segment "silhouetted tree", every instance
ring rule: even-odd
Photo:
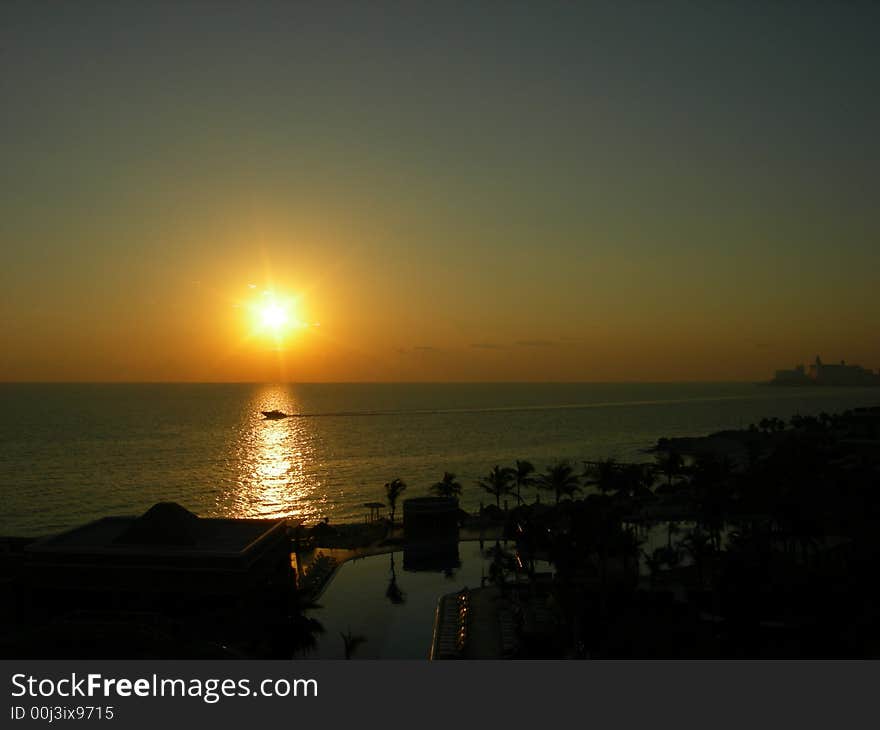
[[[554,493],[557,506],[562,496],[573,497],[574,493],[580,490],[579,480],[572,467],[567,461],[561,461],[554,465],[547,467],[546,471],[537,478],[537,484],[540,488]]]
[[[458,497],[461,493],[462,489],[462,485],[456,481],[456,475],[449,472],[444,472],[443,478],[432,486],[431,489],[437,496],[444,497]]]
[[[300,590],[294,590],[290,592],[289,605],[289,627],[283,642],[284,646],[283,653],[289,656],[300,654],[307,654],[317,646],[317,637],[325,632],[324,626],[316,619],[307,615],[308,611],[322,607],[311,600]]]
[[[706,563],[713,553],[712,540],[708,534],[697,527],[689,531],[687,535],[679,544],[690,556],[694,564],[697,571],[697,576],[700,587],[704,585],[706,570]]]
[[[781,431],[785,429],[785,422],[777,417],[770,418],[762,418],[759,422],[759,426],[762,431],[770,433]]]
[[[649,465],[643,464],[625,464],[620,467],[618,475],[618,491],[622,492],[631,497],[639,497],[649,493],[655,481],[653,469]]]
[[[397,501],[401,494],[406,490],[407,486],[405,482],[399,478],[396,478],[385,484],[386,495],[390,509],[390,518],[393,530]]]
[[[501,497],[512,493],[512,481],[513,475],[511,469],[499,467],[497,464],[488,475],[477,482],[479,486],[496,498],[496,504],[500,510]]]
[[[517,504],[522,504],[521,489],[524,487],[531,487],[534,483],[534,479],[530,476],[534,471],[534,467],[532,463],[526,460],[517,460],[516,465],[513,471],[513,481],[516,491]]]
[[[612,457],[607,459],[589,464],[585,470],[584,475],[587,484],[595,485],[604,495],[619,488],[620,482],[618,472],[618,464]]]
[[[641,547],[644,542],[632,529],[619,529],[615,536],[614,552],[623,558],[624,576],[630,576],[630,568],[634,560],[638,560],[638,556],[641,551]],[[637,562],[635,566],[637,574],[638,567]]]
[[[692,482],[698,510],[698,522],[709,532],[715,551],[720,550],[722,533],[730,500],[730,481],[735,468],[729,457],[716,457],[712,455],[703,455],[695,463]]]
[[[676,451],[670,450],[666,451],[658,452],[655,457],[658,469],[667,479],[667,485],[671,486],[673,478],[680,476],[683,473],[684,463],[683,457]]]

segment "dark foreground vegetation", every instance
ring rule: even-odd
[[[857,409],[837,416],[795,417],[787,424],[772,418],[746,430],[721,433],[701,439],[660,440],[654,464],[626,465],[610,461],[588,464],[580,484],[567,483],[572,493],[592,484],[597,489],[583,498],[563,497],[550,506],[538,501],[520,504],[506,515],[506,532],[517,550],[498,562],[499,572],[516,571],[526,578],[503,588],[516,608],[522,641],[518,655],[609,658],[668,657],[795,657],[880,657],[880,592],[876,579],[880,540],[880,409]],[[541,594],[556,618],[529,631],[529,608]],[[555,569],[552,580],[540,580],[531,567],[539,557],[550,561]],[[535,483],[546,488],[553,482],[552,469]]]

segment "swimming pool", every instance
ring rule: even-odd
[[[307,658],[344,659],[344,645],[341,634],[346,633],[365,637],[366,641],[358,646],[352,658],[362,659],[427,659],[431,644],[435,612],[440,596],[467,588],[479,588],[484,578],[488,586],[492,559],[484,554],[495,545],[495,540],[473,541],[460,541],[452,556],[434,556],[434,563],[459,564],[455,569],[443,571],[435,566],[425,566],[425,557],[401,551],[351,560],[341,565],[317,602],[322,607],[309,613],[324,625],[325,633],[319,636],[317,649],[308,654]],[[642,552],[649,552],[666,545],[669,538],[666,523],[658,523],[640,534]],[[554,572],[549,562],[536,561],[535,567],[540,572]],[[643,557],[640,561],[640,573],[644,578],[650,574]],[[501,543],[508,552],[515,552],[514,542]],[[690,564],[690,557],[682,553],[681,566]]]
[[[401,551],[348,561],[341,566],[318,601],[322,608],[309,612],[325,627],[325,633],[319,637],[317,650],[308,657],[324,659],[344,659],[344,643],[340,634],[349,632],[365,637],[366,641],[358,646],[352,658],[365,659],[427,659],[431,643],[435,610],[440,596],[465,588],[479,588],[483,577],[488,581],[491,558],[484,557],[479,541],[458,542],[459,567],[449,570],[411,570],[414,556]],[[484,541],[485,550],[495,545],[494,541]],[[508,549],[513,550],[513,543],[508,543]]]

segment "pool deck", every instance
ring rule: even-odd
[[[488,586],[468,591],[468,612],[465,644],[459,649],[458,639],[461,627],[459,593],[452,593],[442,596],[437,603],[430,652],[430,659],[500,659],[511,655],[516,639],[510,614],[497,586]],[[298,554],[307,575],[315,561],[322,557],[332,559],[332,568],[309,588],[312,600],[319,600],[338,574],[341,566],[346,562],[400,551],[405,548],[402,525],[390,533],[368,544],[344,546],[332,539],[323,544],[319,541],[309,552]],[[460,528],[458,542],[494,541],[503,538],[504,526],[500,523]]]
[[[467,641],[464,648],[464,659],[498,659],[502,657],[501,635],[499,617],[499,607],[500,595],[497,587],[493,586],[474,590],[470,592],[471,611]]]

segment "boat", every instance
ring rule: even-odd
[[[265,419],[272,420],[277,420],[289,417],[289,415],[279,410],[273,410],[269,411],[261,411]]]

